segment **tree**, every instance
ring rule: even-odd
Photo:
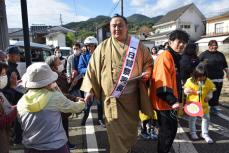
[[[68,46],[72,46],[75,41],[76,37],[75,39],[75,34],[72,32],[68,32],[66,36],[66,45]]]

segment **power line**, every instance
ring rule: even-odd
[[[112,16],[111,15],[117,7],[120,2],[120,0],[115,4],[114,4],[108,16]]]

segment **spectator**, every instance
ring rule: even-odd
[[[178,125],[177,121],[176,110],[179,108],[180,104],[178,95],[182,94],[178,92],[182,90],[180,75],[180,65],[179,63],[181,56],[180,54],[182,53],[189,39],[189,37],[187,33],[181,30],[175,30],[170,34],[169,39],[169,44],[168,49],[162,52],[158,57],[154,66],[153,73],[151,81],[152,81],[151,88],[151,99],[154,109],[157,110],[158,116],[159,131],[158,140],[158,153],[168,153],[171,147],[176,135]]]
[[[182,81],[183,85],[186,81],[191,75],[196,66],[199,64],[199,60],[197,54],[197,46],[194,44],[188,44],[185,49],[181,57],[180,64],[180,74]]]
[[[219,105],[219,97],[221,93],[221,90],[223,85],[224,71],[226,72],[226,77],[229,78],[229,74],[228,67],[224,54],[218,51],[218,44],[216,40],[211,40],[210,42],[209,40],[208,47],[209,49],[201,53],[199,56],[200,61],[205,61],[206,63],[206,68],[208,76],[213,82],[215,84],[216,88],[216,89],[213,93],[213,97],[210,101],[209,99],[210,111],[210,112],[216,114],[218,113],[218,111],[216,107],[217,106]]]
[[[4,95],[2,91],[2,90],[7,84],[7,74],[6,76],[7,69],[8,67],[6,63],[0,62],[0,149],[1,153],[8,153],[9,151],[9,146],[10,142],[9,140],[10,128],[9,128],[12,122],[16,119],[17,113],[16,106],[12,106],[8,101]],[[1,51],[0,54],[1,57],[3,55]]]
[[[212,94],[215,89],[215,86],[213,82],[208,78],[207,79],[207,75],[205,67],[203,63],[200,63],[194,70],[191,77],[188,79],[184,86],[184,92],[187,96],[187,102],[190,102],[201,103],[202,108],[204,112],[204,114],[202,118],[201,116],[202,121],[201,128],[202,132],[201,136],[204,138],[207,143],[213,143],[213,141],[210,137],[208,133],[208,130],[210,118],[209,112],[208,101],[212,98]],[[191,138],[194,140],[197,140],[198,138],[197,134],[196,133],[196,125],[195,125],[197,117],[189,116],[189,125]]]
[[[2,62],[6,62],[6,58],[7,58],[6,54],[1,50],[0,51],[0,61]]]
[[[7,54],[7,58],[8,68],[7,72],[8,82],[7,86],[3,89],[4,94],[9,102],[12,104],[10,105],[15,105],[17,104],[19,99],[24,95],[16,90],[15,89],[18,83],[21,79],[21,77],[17,69],[17,62],[21,61],[20,60],[20,49],[19,51],[18,47],[12,46],[8,48],[7,48],[6,52]],[[22,132],[21,127],[18,121],[18,119],[16,119],[13,124],[13,141],[14,145],[19,146],[21,145],[22,137]]]
[[[84,51],[80,57],[78,68],[78,69],[80,73],[81,74],[85,75],[89,61],[91,57],[91,56],[96,48],[98,44],[98,42],[96,38],[92,36],[90,36],[85,39],[84,43],[88,49],[85,53]],[[103,107],[101,102],[94,98],[92,98],[88,103],[87,101],[87,106],[85,110],[84,111],[84,115],[82,119],[81,124],[83,127],[86,123],[86,121],[89,115],[91,106],[92,106],[94,100],[97,104],[98,116],[98,125],[104,126],[105,128],[105,125],[103,117]]]
[[[67,72],[68,82],[71,83],[72,83],[72,82],[75,78],[76,77],[80,74],[78,70],[79,61],[81,53],[80,47],[80,43],[75,43],[73,46],[73,54],[68,57],[67,62]],[[77,83],[71,90],[70,92],[69,90],[70,94],[71,94],[75,96],[79,96],[83,97],[82,96],[79,89],[82,83],[83,78],[81,78]]]
[[[83,101],[78,102],[76,103],[68,99],[60,92],[56,90],[57,88],[56,80],[58,79],[57,73],[52,71],[50,67],[45,63],[40,62],[32,64],[28,67],[26,72],[22,78],[22,82],[23,86],[29,89],[27,93],[20,99],[17,105],[18,117],[22,126],[23,132],[23,143],[25,147],[25,152],[41,153],[70,153],[67,144],[67,138],[64,130],[62,125],[61,116],[60,112],[69,113],[76,113],[81,112],[85,105]]]
[[[60,59],[62,63],[61,67],[64,67],[61,69],[63,69],[65,73],[66,71],[67,61],[62,55],[62,53],[59,46],[57,46],[54,51],[54,55],[60,58]]]
[[[73,101],[75,101],[79,98],[75,96],[69,94],[69,89],[70,85],[68,84],[66,74],[60,69],[60,65],[62,64],[59,58],[53,55],[47,58],[45,62],[49,65],[52,70],[58,74],[58,79],[56,81],[57,84],[63,94],[69,99]],[[62,113],[62,120],[63,126],[65,130],[68,139],[68,143],[67,143],[69,148],[72,149],[76,148],[76,145],[70,143],[69,138],[69,122],[68,118],[71,114]]]
[[[154,61],[154,63],[158,55],[157,52],[157,48],[156,47],[152,47],[151,53]]]

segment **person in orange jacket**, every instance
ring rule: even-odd
[[[169,40],[169,45],[167,49],[158,56],[154,66],[153,73],[151,80],[152,81],[151,90],[151,100],[153,105],[153,109],[157,110],[158,116],[159,129],[158,142],[158,153],[168,153],[171,147],[176,135],[178,125],[177,120],[176,111],[180,106],[179,97],[179,92],[182,91],[181,84],[181,80],[179,74],[180,70],[179,61],[181,57],[181,53],[182,53],[189,39],[189,35],[185,32],[181,30],[176,30],[170,33]]]

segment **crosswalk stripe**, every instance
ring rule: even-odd
[[[95,130],[93,124],[93,120],[91,111],[90,110],[89,116],[86,123],[85,129],[86,133],[87,147],[87,152],[93,152],[98,153],[98,149],[97,142],[95,134]],[[87,126],[88,123],[89,125],[89,122],[91,126]]]
[[[176,138],[173,143],[173,145],[172,145],[175,152],[176,153],[198,153],[191,141],[186,134],[183,128],[179,125],[177,132]],[[181,142],[190,142],[188,143],[182,143],[181,145]]]
[[[223,119],[227,121],[229,121],[229,117],[223,114],[218,112],[216,115]]]
[[[229,137],[229,129],[217,124],[213,123],[210,122],[209,125],[209,130],[211,130],[217,133],[226,137]],[[188,121],[188,117],[187,116],[184,116],[181,118],[185,120]],[[200,120],[197,120],[196,123],[197,125],[201,126]]]

